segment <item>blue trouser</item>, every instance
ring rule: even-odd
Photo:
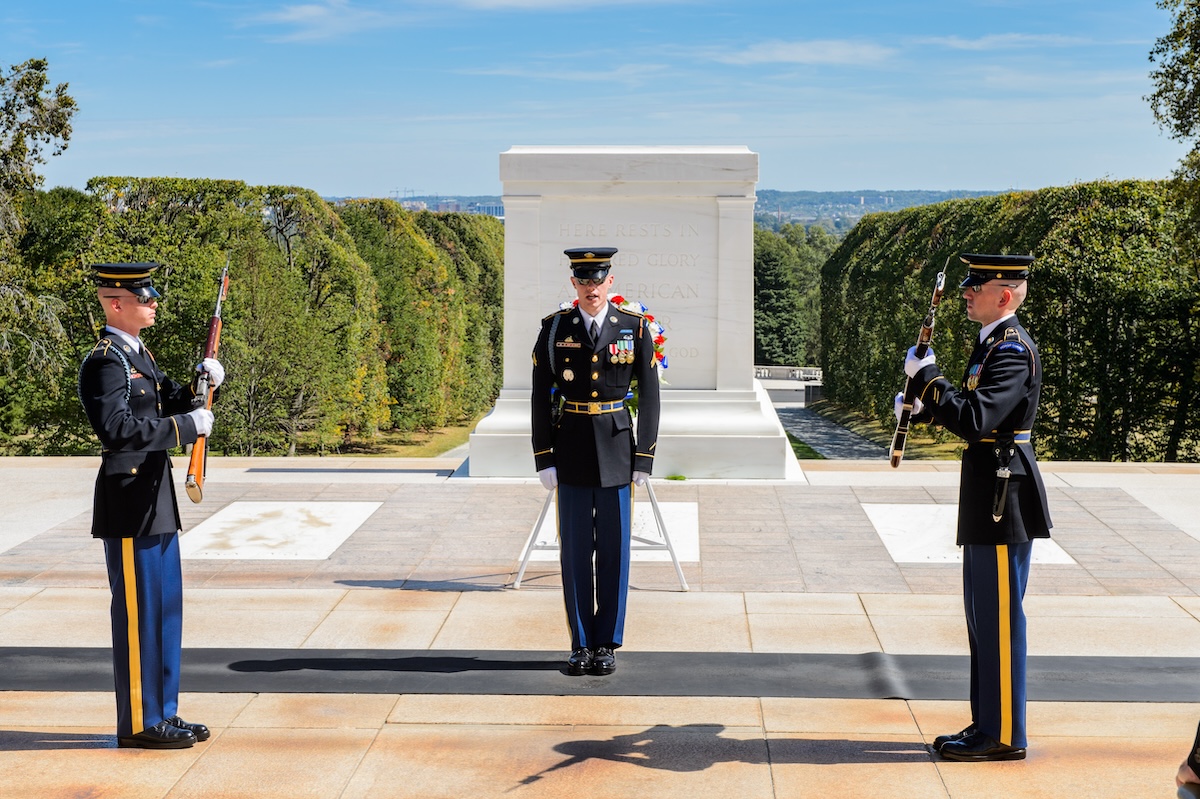
[[[573,649],[583,647],[620,646],[622,642],[629,574],[631,523],[631,493],[629,485],[607,488],[573,486],[560,484],[557,490],[557,503],[564,600]]]
[[[1000,545],[964,545],[963,550],[963,574],[964,602],[971,656],[970,702],[973,722],[980,731],[1005,745],[1026,748],[1026,622],[1022,604],[1028,580],[1032,545],[1031,541],[1020,544]]]
[[[114,672],[117,707],[117,735],[124,737],[132,735],[176,715],[178,706],[182,624],[182,577],[177,533],[166,535],[115,539],[103,538],[112,598],[111,608]]]

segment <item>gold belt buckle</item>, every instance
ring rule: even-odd
[[[587,411],[589,415],[599,415],[601,412],[601,402],[589,402],[587,406]]]

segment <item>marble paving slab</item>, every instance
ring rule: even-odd
[[[885,504],[863,503],[863,508],[895,563],[962,563],[961,548],[955,544],[958,506],[942,504]],[[1054,540],[1038,540],[1033,547],[1032,562],[1042,564],[1075,564],[1074,560]]]
[[[381,502],[353,502],[238,501],[230,504],[180,537],[181,557],[189,559],[325,560],[381,506]]]

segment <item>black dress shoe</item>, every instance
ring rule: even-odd
[[[591,674],[598,676],[605,676],[613,673],[616,669],[615,655],[612,647],[599,647],[596,651],[593,660]]]
[[[973,723],[966,728],[958,733],[939,736],[934,739],[933,746],[934,751],[941,751],[942,747],[947,743],[961,740],[975,733],[977,729]]]
[[[196,723],[190,723],[183,720],[177,715],[166,719],[168,723],[177,728],[189,731],[196,737],[196,740],[200,742],[208,740],[211,736],[209,729],[204,724]]]
[[[118,748],[173,749],[190,748],[197,742],[196,736],[190,731],[176,727],[165,720],[130,737],[118,737]]]
[[[943,757],[951,760],[969,762],[1022,760],[1026,758],[1026,749],[1004,745],[987,735],[978,731],[960,740],[948,742],[941,747],[940,753]]]
[[[588,647],[581,647],[574,650],[568,659],[568,670],[569,674],[576,676],[584,674],[592,667],[593,661],[593,653]]]

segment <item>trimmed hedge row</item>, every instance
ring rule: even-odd
[[[822,268],[822,320],[825,397],[877,417],[884,428],[893,426],[892,397],[903,386],[902,355],[914,342],[938,273],[949,259],[947,292],[938,313],[933,345],[944,372],[961,375],[979,326],[966,320],[956,287],[966,272],[960,252],[1035,254],[1029,297],[1018,314],[1039,345],[1045,375],[1035,443],[1042,456],[1072,460],[1200,461],[1200,395],[1200,271],[1175,253],[1175,218],[1163,184],[1152,181],[1098,182],[948,202],[862,218]]]

